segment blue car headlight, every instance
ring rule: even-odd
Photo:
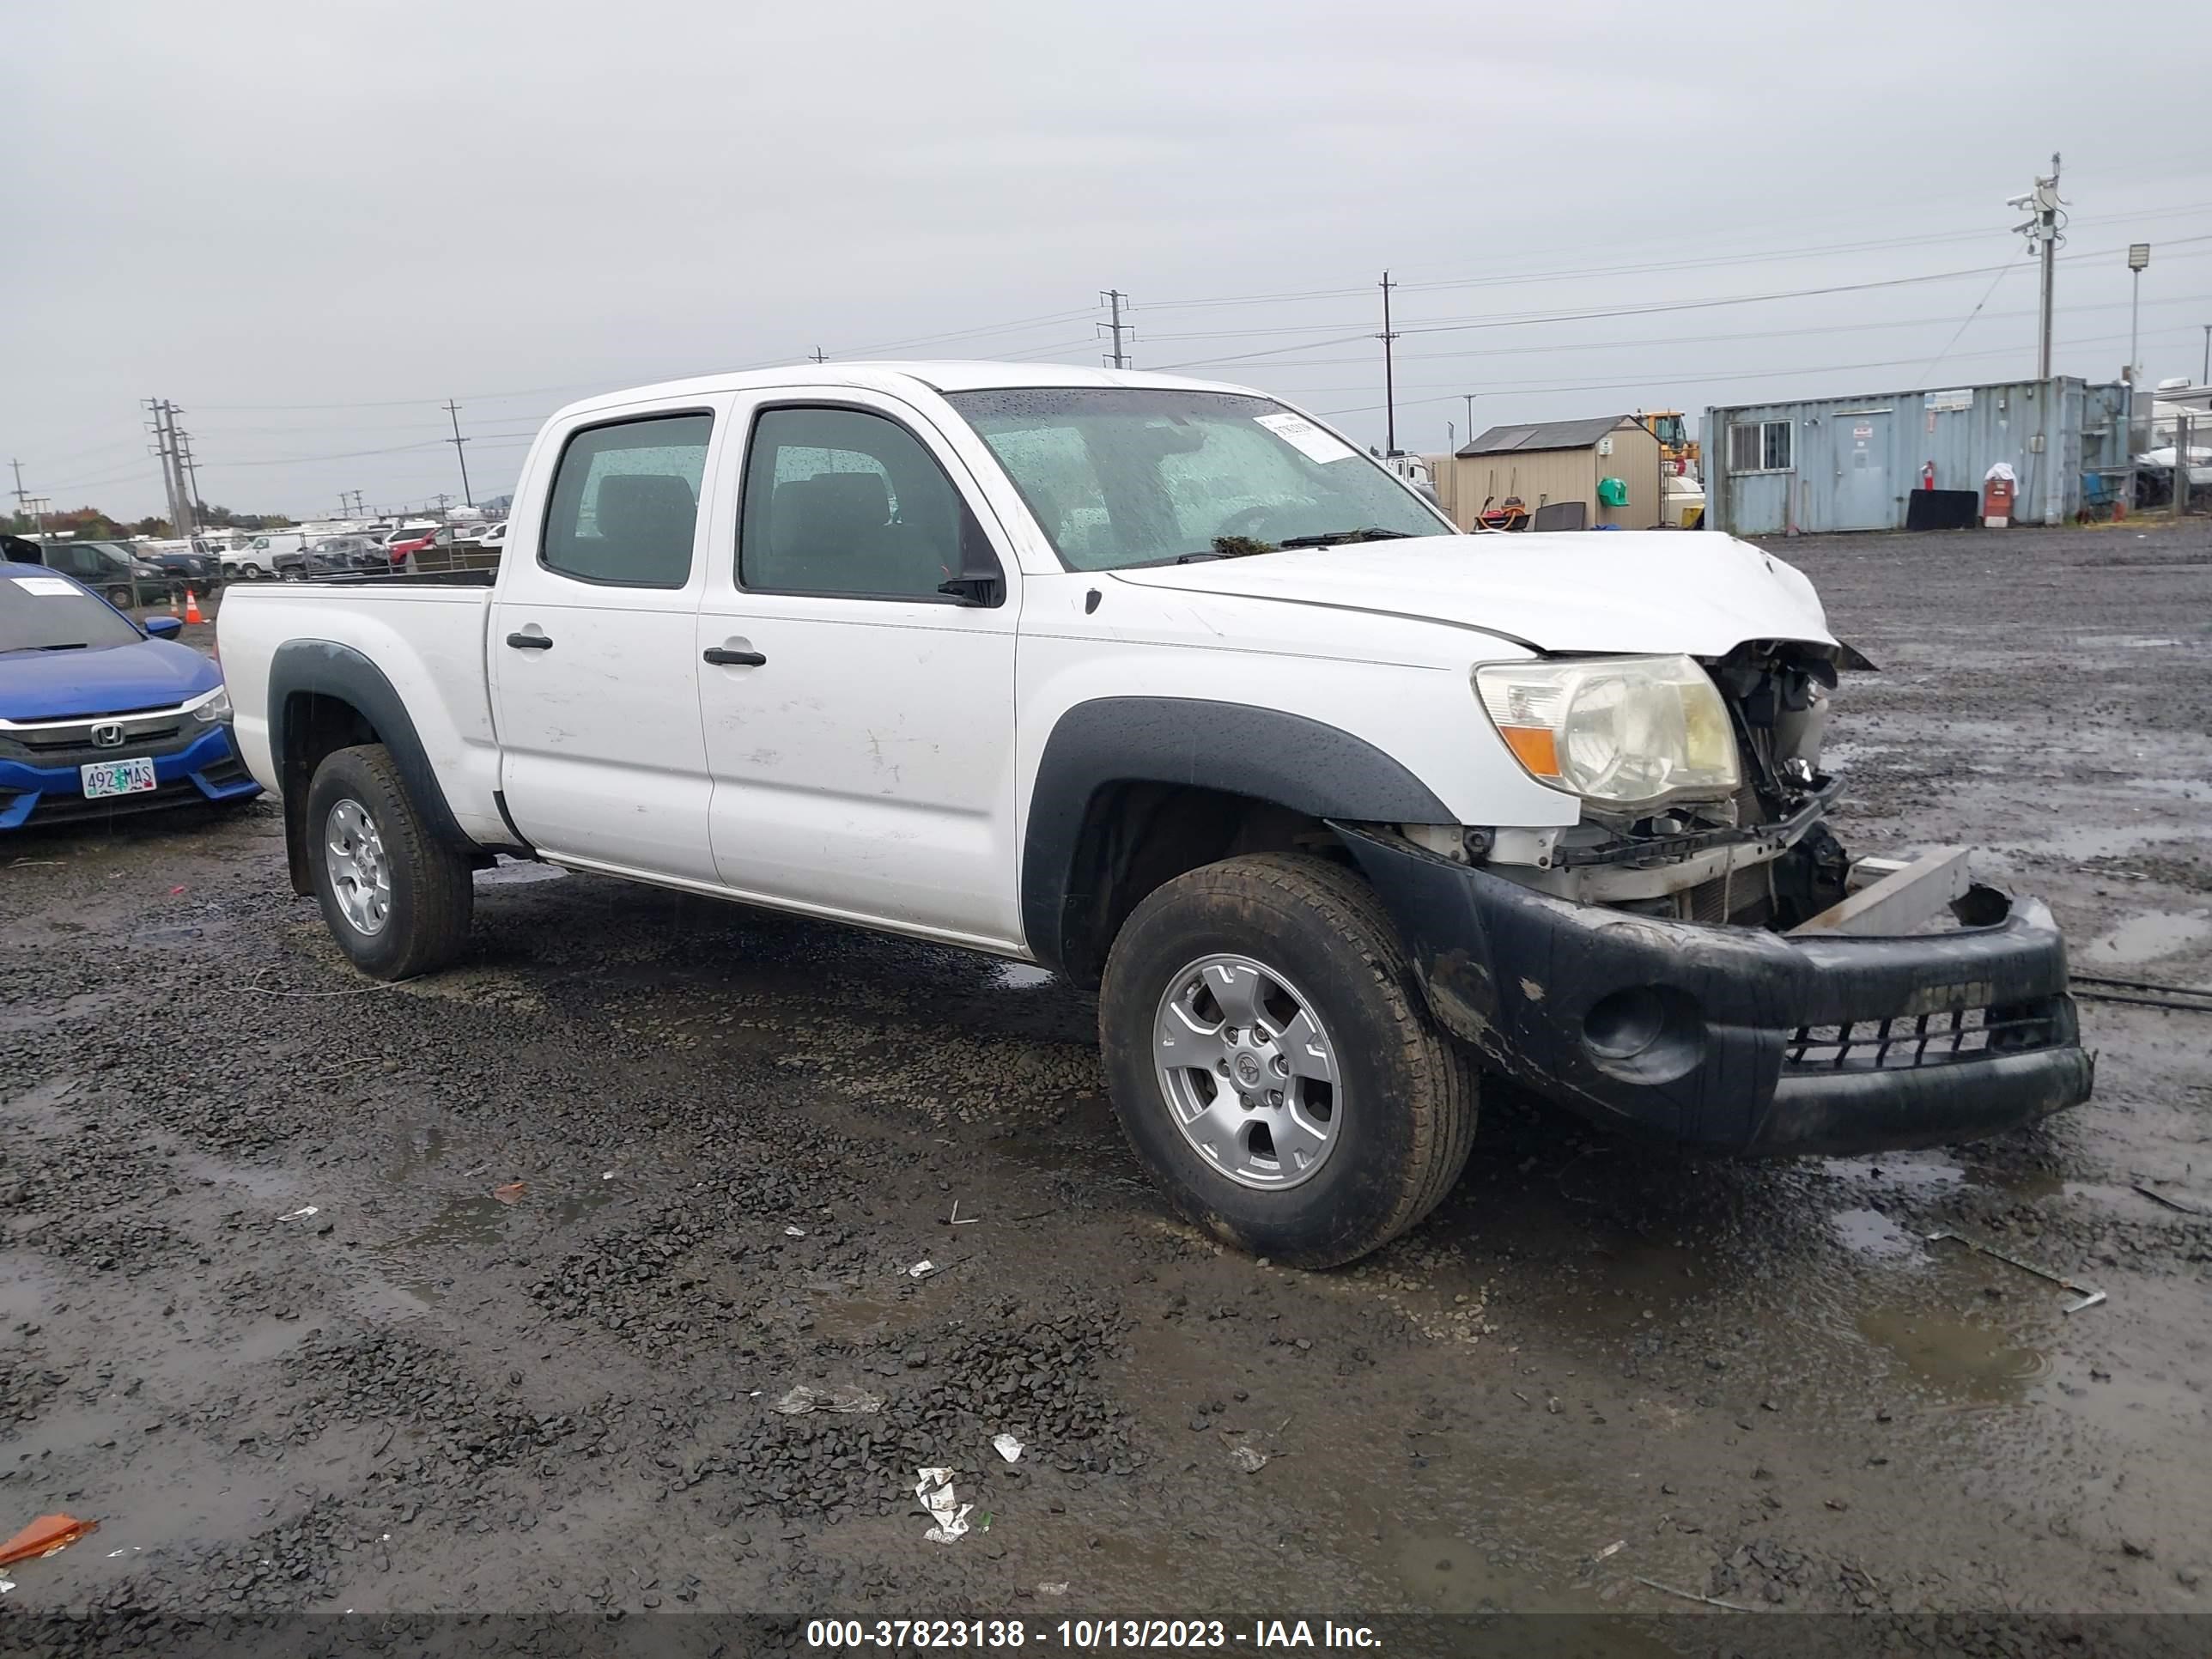
[[[194,719],[204,723],[213,724],[230,720],[234,711],[226,687],[220,686],[185,705]]]

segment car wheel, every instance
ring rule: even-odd
[[[221,568],[221,575],[225,581],[238,580],[240,567],[234,563],[224,563]]]
[[[106,592],[106,597],[110,604],[118,609],[127,611],[134,607],[135,595],[131,586],[111,586]]]
[[[325,757],[313,774],[307,805],[307,852],[313,885],[326,925],[345,954],[364,973],[382,980],[408,979],[452,962],[465,945],[472,915],[473,878],[465,858],[431,832],[409,797],[388,750],[380,744],[342,748]]]
[[[1356,1259],[1410,1229],[1440,1202],[1464,1167],[1477,1118],[1476,1073],[1465,1054],[1431,1023],[1395,930],[1370,888],[1350,872],[1316,857],[1275,854],[1236,858],[1182,875],[1139,902],[1112,945],[1100,995],[1101,1039],[1113,1103],[1127,1138],[1157,1185],[1189,1220],[1243,1249],[1304,1267],[1330,1267]]]

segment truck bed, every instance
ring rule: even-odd
[[[236,712],[234,732],[246,765],[267,790],[281,795],[283,784],[270,751],[270,672],[279,651],[304,651],[328,656],[350,652],[366,659],[393,687],[448,794],[448,805],[463,831],[491,842],[507,837],[496,802],[499,761],[487,675],[486,635],[495,571],[460,570],[411,575],[331,577],[301,582],[233,585],[217,616],[217,638]]]

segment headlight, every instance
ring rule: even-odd
[[[1490,665],[1474,670],[1474,688],[1501,736],[1527,771],[1544,784],[1594,800],[1626,805],[1645,805],[1686,794],[1727,795],[1739,785],[1737,751],[1725,706],[1709,677],[1692,659],[1680,655]]]
[[[225,686],[203,696],[190,707],[193,717],[199,721],[211,724],[231,720],[234,709]]]

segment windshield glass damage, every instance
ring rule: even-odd
[[[1297,413],[1261,397],[1193,391],[1082,387],[1004,389],[948,394],[948,400],[976,429],[1012,478],[1063,562],[1077,570],[1103,570],[1180,560],[1271,551],[1278,548],[1455,533],[1451,526],[1371,459]]]

